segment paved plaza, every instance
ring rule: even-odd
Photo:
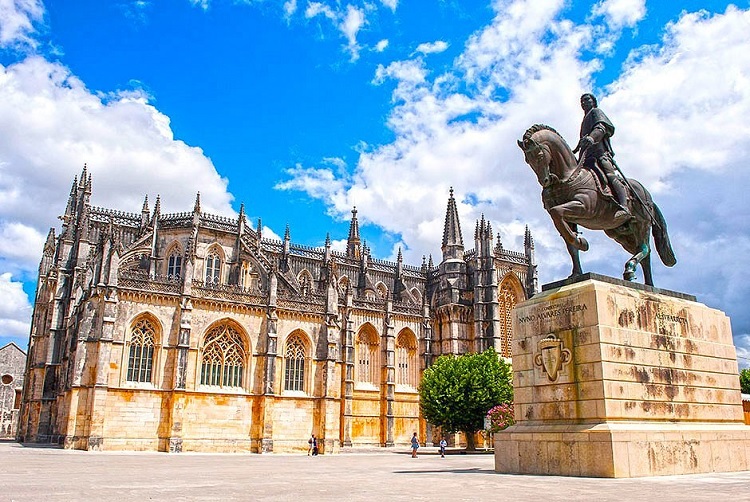
[[[750,501],[750,472],[629,479],[603,479],[503,475],[493,472],[493,455],[467,455],[451,454],[443,459],[431,448],[423,448],[419,458],[413,460],[407,452],[357,453],[309,457],[305,455],[209,454],[186,453],[180,454],[122,452],[89,452],[26,446],[5,442],[0,444],[0,464],[3,468],[0,484],[0,501],[133,501],[318,500],[435,500],[594,501],[650,500],[662,501]]]

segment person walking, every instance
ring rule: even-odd
[[[440,449],[441,458],[445,458],[445,453],[447,445],[445,438],[442,438],[439,443]]]
[[[319,452],[318,443],[318,441],[314,434],[313,436],[312,434],[312,442],[313,440],[312,447],[312,456],[317,456]]]
[[[316,441],[315,436],[313,433],[310,438],[308,440],[308,448],[307,455],[310,456],[313,450],[313,445]]]
[[[411,437],[412,458],[417,458],[417,450],[419,447],[419,442],[417,436],[417,432],[414,432],[412,438]]]

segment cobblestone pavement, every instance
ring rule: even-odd
[[[493,455],[465,455],[451,454],[441,459],[434,448],[421,448],[419,458],[413,460],[406,450],[374,453],[357,453],[309,457],[305,455],[209,454],[186,453],[178,454],[122,452],[86,452],[27,446],[6,442],[0,444],[0,501],[196,501],[266,500],[270,501],[335,500],[369,501],[374,500],[403,501],[424,500],[438,501],[487,500],[541,501],[592,501],[655,500],[659,502],[680,501],[750,501],[750,472],[629,479],[604,479],[503,475],[495,473]]]

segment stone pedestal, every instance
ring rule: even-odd
[[[495,436],[495,467],[497,472],[602,477],[628,477],[750,470],[750,427],[744,426],[735,350],[728,316],[697,302],[691,297],[588,273],[577,282],[566,281],[515,307],[513,323],[513,362],[516,424]]]

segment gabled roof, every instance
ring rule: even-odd
[[[18,346],[18,345],[13,342],[9,342],[9,343],[2,347],[0,347],[0,352],[10,348],[12,347],[23,354],[25,356],[26,356],[26,352],[19,347]]]

